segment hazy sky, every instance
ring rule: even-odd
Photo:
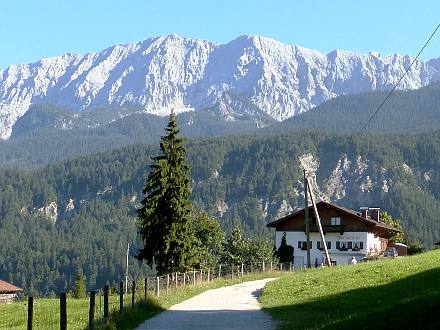
[[[373,50],[383,54],[396,53],[415,55],[440,21],[440,1],[436,0],[298,0],[273,0],[269,1],[227,0],[222,1],[206,0],[155,1],[139,0],[0,0],[0,68],[4,69],[10,64],[27,63],[46,57],[60,55],[67,52],[82,53],[100,50],[117,43],[125,43],[145,39],[149,37],[173,33],[183,36],[205,39],[220,42],[227,42],[243,34],[253,34],[267,36],[289,44],[294,44],[328,53],[335,48],[363,52]],[[422,56],[425,59],[440,57],[440,30]]]

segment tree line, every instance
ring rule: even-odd
[[[272,240],[273,234],[264,225],[280,216],[282,201],[293,208],[302,206],[300,156],[310,152],[319,162],[317,176],[318,184],[323,185],[332,174],[340,156],[344,154],[353,162],[347,178],[346,195],[337,201],[339,205],[355,209],[364,205],[379,206],[401,222],[411,240],[420,242],[428,248],[439,239],[440,225],[437,219],[440,209],[440,132],[412,135],[365,135],[357,140],[344,136],[320,132],[292,132],[281,134],[268,134],[244,135],[239,139],[232,137],[192,140],[187,142],[188,158],[191,169],[191,216],[200,213],[209,218],[214,218],[225,233],[224,243],[236,227],[246,240],[253,240],[245,250],[258,246],[257,240]],[[140,246],[137,235],[137,212],[144,197],[142,193],[151,160],[161,150],[156,146],[136,145],[98,154],[79,157],[32,170],[4,169],[0,171],[0,239],[3,243],[0,258],[0,277],[43,294],[49,294],[72,286],[78,271],[83,270],[88,287],[101,286],[108,281],[118,281],[125,272],[124,262],[127,241]],[[37,209],[56,201],[58,208],[55,223]],[[133,277],[147,274],[151,269],[130,258],[130,267]],[[361,191],[359,186],[368,175],[376,184],[369,190]],[[355,163],[360,156],[367,166],[362,175],[358,174]],[[382,178],[387,180],[388,190],[384,192]],[[66,208],[71,198],[74,205],[73,209]],[[132,257],[138,252],[133,250]]]

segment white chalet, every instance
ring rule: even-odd
[[[399,230],[380,221],[380,208],[361,208],[360,212],[341,207],[331,203],[322,201],[317,203],[317,207],[330,257],[333,264],[340,265],[349,264],[354,256],[358,261],[368,255],[379,254],[387,248],[389,238]],[[286,235],[286,243],[294,248],[294,264],[296,268],[306,265],[307,249],[305,226],[305,213],[303,209],[268,224],[267,227],[276,228],[276,247],[279,248],[283,235]],[[309,210],[310,245],[311,265],[321,265],[325,260],[325,256],[312,207],[310,205]]]

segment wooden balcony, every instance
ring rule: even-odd
[[[322,227],[324,234],[334,232],[339,233],[342,235],[344,233],[345,229],[345,225],[323,225]],[[310,225],[310,232],[319,232],[319,231],[318,227],[314,224],[312,225]],[[304,230],[305,232],[305,228],[304,226]]]

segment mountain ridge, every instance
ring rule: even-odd
[[[141,106],[144,112],[160,115],[167,115],[172,108],[177,112],[213,110],[224,120],[238,120],[243,115],[258,116],[267,115],[278,122],[306,111],[336,96],[391,88],[400,78],[414,57],[407,55],[391,55],[381,56],[373,52],[366,54],[337,50],[325,55],[317,51],[293,45],[288,45],[266,37],[244,35],[224,44],[172,35],[156,37],[133,43],[111,46],[99,52],[93,52],[82,55],[69,53],[28,64],[12,65],[0,73],[0,138],[8,139],[17,120],[27,112],[32,105],[48,103],[78,111],[111,105],[126,106]],[[433,59],[425,62],[418,61],[402,81],[400,89],[416,89],[439,79],[440,59]]]

